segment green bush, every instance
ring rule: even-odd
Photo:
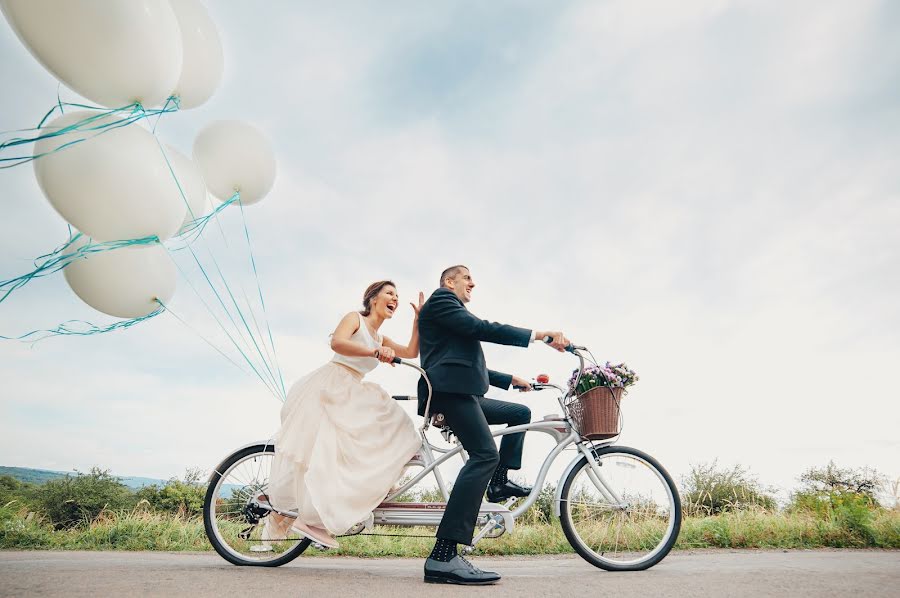
[[[74,476],[68,475],[63,478],[50,480],[32,489],[31,498],[34,505],[51,520],[56,529],[70,528],[81,522],[94,520],[103,510],[118,510],[132,507],[134,503],[133,493],[117,477],[110,475],[108,470],[101,470],[95,467],[87,474],[77,472]]]
[[[186,473],[183,480],[173,478],[161,487],[154,485],[146,486],[137,491],[136,498],[138,504],[146,504],[156,511],[187,516],[201,515],[206,489],[202,482],[202,472],[198,469],[189,469]]]
[[[691,471],[682,481],[681,493],[684,513],[689,516],[706,516],[750,509],[774,510],[777,505],[773,496],[759,484],[746,468],[737,465],[730,469],[719,468],[716,461],[691,466]]]
[[[29,493],[33,485],[22,482],[11,476],[4,475],[0,477],[0,506],[7,504],[11,501],[15,501],[21,503],[26,502],[26,497]]]
[[[876,499],[876,492],[882,487],[883,479],[876,470],[869,468],[840,468],[832,461],[822,468],[811,468],[800,476],[801,489],[793,495],[787,510],[794,512],[803,512],[811,514],[819,520],[834,524],[847,531],[854,545],[869,546],[881,545],[883,539],[890,536],[891,529],[876,530],[877,514],[883,510]]]
[[[544,486],[541,490],[534,505],[527,511],[523,515],[521,520],[526,524],[536,525],[553,523],[553,502],[556,490],[556,485],[551,483]]]

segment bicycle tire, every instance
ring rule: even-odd
[[[227,547],[217,533],[212,513],[212,505],[217,493],[217,489],[224,473],[229,471],[235,464],[255,454],[274,453],[274,446],[270,444],[259,444],[241,449],[228,456],[214,471],[211,477],[204,500],[203,511],[204,528],[208,539],[216,552],[223,558],[234,565],[247,566],[278,567],[295,559],[306,550],[311,543],[309,539],[298,540],[297,545],[278,557],[265,561],[243,558]]]
[[[596,567],[609,571],[636,571],[645,570],[659,563],[671,550],[678,538],[682,519],[680,495],[670,475],[653,457],[636,449],[623,446],[609,446],[592,450],[597,460],[606,455],[617,454],[629,455],[643,461],[645,465],[653,469],[658,477],[663,480],[669,491],[670,503],[674,520],[667,528],[666,535],[645,558],[623,563],[614,562],[591,549],[581,537],[572,521],[570,495],[574,483],[582,469],[586,468],[588,461],[583,455],[567,476],[561,493],[560,522],[565,535],[570,544],[581,557]]]

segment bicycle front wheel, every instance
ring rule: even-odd
[[[620,446],[609,446],[593,450],[595,468],[590,467],[587,458],[583,456],[564,481],[560,508],[562,528],[569,542],[579,555],[595,566],[610,571],[629,571],[644,570],[658,563],[668,554],[677,539],[681,523],[681,507],[679,494],[670,476],[655,459],[636,449]]]
[[[203,507],[204,526],[208,539],[218,554],[233,564],[257,566],[280,566],[299,556],[310,544],[310,540],[293,532],[267,533],[267,519],[279,516],[267,507],[266,494],[275,447],[270,444],[260,444],[239,450],[229,456],[217,467],[210,480]]]

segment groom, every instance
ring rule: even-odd
[[[486,488],[491,503],[513,496],[526,496],[531,490],[507,480],[507,470],[520,468],[524,433],[503,436],[499,453],[488,424],[518,425],[530,422],[530,410],[524,406],[483,397],[489,385],[507,389],[512,385],[531,390],[528,380],[487,369],[480,342],[526,347],[538,338],[552,337],[551,346],[561,351],[569,344],[562,332],[529,330],[479,319],[466,308],[475,285],[467,266],[457,265],[446,269],[441,275],[440,286],[421,308],[418,321],[421,363],[432,385],[431,413],[441,413],[469,456],[457,478],[438,531],[436,544],[424,567],[426,582],[477,585],[496,583],[501,577],[493,572],[482,571],[457,554],[457,544],[469,545],[472,539],[476,520]],[[424,415],[427,388],[424,379],[419,379],[419,414]]]

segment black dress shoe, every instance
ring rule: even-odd
[[[524,487],[511,481],[501,484],[492,484],[487,487],[487,496],[490,503],[497,503],[507,498],[514,497],[524,497],[529,495],[532,489],[528,487]]]
[[[426,559],[424,570],[424,582],[429,583],[438,583],[468,585],[487,585],[495,583],[501,579],[500,575],[494,572],[482,571],[458,554],[450,562],[443,562],[430,558]]]

